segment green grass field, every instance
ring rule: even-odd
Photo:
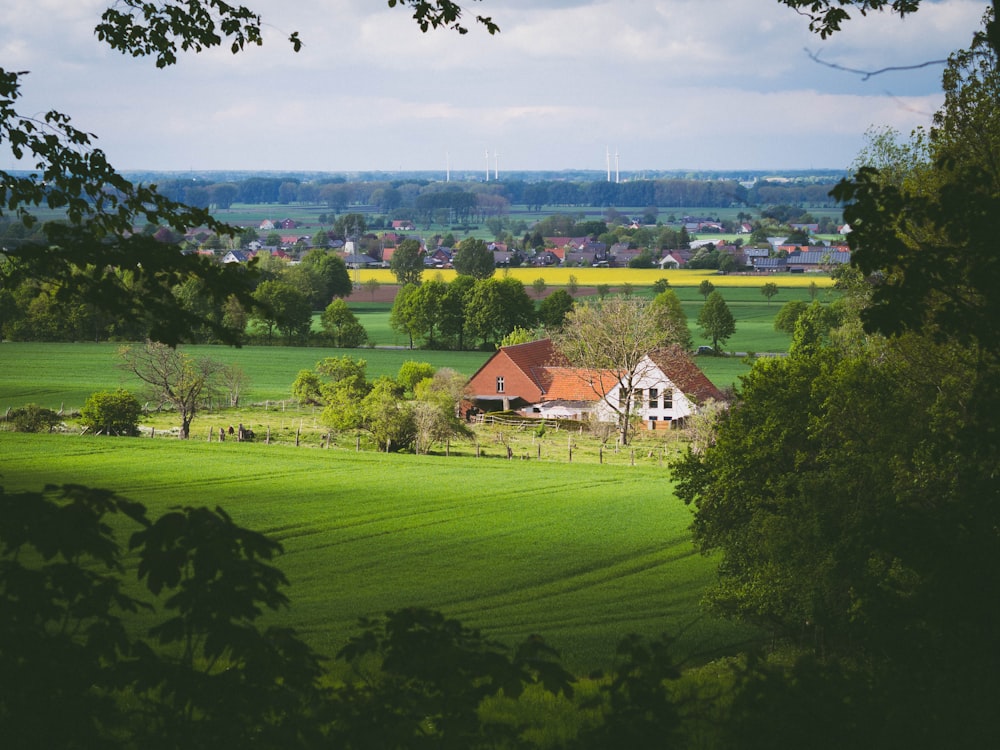
[[[7,490],[70,482],[110,488],[145,504],[155,513],[176,505],[222,506],[237,522],[277,538],[287,549],[279,564],[291,581],[292,609],[276,619],[299,628],[316,649],[331,654],[344,644],[359,617],[413,604],[439,609],[508,643],[539,632],[562,651],[566,664],[579,673],[611,667],[615,642],[627,633],[676,635],[678,657],[696,663],[731,647],[751,633],[702,615],[698,601],[714,574],[714,562],[694,552],[689,535],[690,511],[674,498],[667,468],[633,467],[408,456],[301,449],[251,444],[0,434],[0,475]]]
[[[133,377],[119,368],[118,344],[0,342],[0,411],[34,402],[51,409],[64,408],[68,411],[77,410],[94,391],[123,387],[135,391],[139,390],[139,382]],[[181,349],[195,356],[206,356],[228,363],[237,363],[248,373],[251,383],[244,400],[248,402],[290,399],[291,385],[300,369],[313,369],[317,362],[326,357],[346,355],[367,360],[369,378],[385,375],[395,376],[403,362],[410,359],[429,363],[438,368],[449,366],[470,377],[490,355],[484,352],[450,352],[379,349],[342,349],[297,347],[248,347],[237,349],[219,346],[186,346]]]

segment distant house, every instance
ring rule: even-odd
[[[222,257],[222,263],[246,263],[254,257],[253,253],[241,250],[230,250]]]
[[[819,271],[825,271],[840,265],[849,264],[851,256],[850,252],[839,251],[829,248],[813,249],[809,249],[790,253],[786,259],[788,270],[794,272]]]
[[[411,220],[393,220],[391,226],[393,230],[406,231],[414,231],[415,227]]]
[[[592,415],[603,421],[616,421],[616,413],[610,405],[620,403],[622,385],[618,374],[610,370],[591,370],[570,366],[548,338],[533,342],[501,348],[472,376],[466,387],[466,402],[481,411],[519,410],[525,415],[546,418],[585,419]],[[723,400],[723,394],[714,386],[680,347],[670,347],[649,352],[636,372],[633,409],[645,426],[654,429],[688,417],[709,400]]]
[[[264,219],[259,225],[259,230],[264,231],[271,231],[275,229],[275,225],[273,221],[269,219]]]
[[[678,269],[684,266],[686,262],[677,251],[669,251],[659,260],[658,265],[661,269],[666,269],[670,268],[674,269]]]
[[[278,225],[281,229],[293,229],[297,227],[297,222],[289,218],[280,221]]]
[[[431,252],[425,253],[423,260],[425,267],[432,268],[440,268],[445,269],[453,267],[453,249],[441,246]]]
[[[353,269],[375,267],[381,265],[380,261],[366,254],[354,254],[353,253],[342,256],[346,266]]]

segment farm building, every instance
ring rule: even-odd
[[[618,374],[610,370],[590,370],[571,366],[548,338],[532,342],[501,348],[473,375],[466,387],[467,405],[483,412],[517,410],[526,415],[542,418],[588,419],[592,414],[602,421],[616,421],[616,414],[609,404],[618,404],[622,385]],[[696,412],[699,405],[711,400],[723,400],[723,396],[680,347],[668,347],[649,352],[636,372],[633,384],[633,413],[637,414],[645,426],[652,429],[681,420]]]

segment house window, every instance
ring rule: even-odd
[[[504,377],[499,375],[496,379],[496,387],[498,393],[504,393]]]
[[[643,397],[643,389],[637,388],[634,392],[634,402],[637,408],[641,408]]]
[[[650,388],[648,392],[648,404],[649,408],[654,409],[658,408],[658,398],[659,396],[658,389],[654,388]]]
[[[673,409],[673,392],[668,390],[664,392],[663,407],[665,409]]]

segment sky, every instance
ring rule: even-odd
[[[92,31],[110,0],[7,0],[0,24],[0,67],[23,72],[21,114],[40,114],[53,108],[71,116],[75,126],[92,133],[118,170],[249,170],[330,172],[420,170],[542,170],[618,168],[624,175],[650,170],[759,170],[846,169],[861,149],[868,129],[890,127],[904,134],[927,124],[941,102],[940,65],[868,78],[818,64],[808,54],[843,67],[870,70],[943,59],[954,49],[967,47],[987,5],[985,0],[925,0],[916,15],[858,15],[827,41],[809,31],[807,18],[772,0],[465,0],[468,35],[441,30],[422,34],[407,12],[377,0],[242,0],[264,18],[265,43],[235,56],[224,50],[182,55],[178,65],[158,70],[151,59],[125,57],[101,44]],[[502,30],[494,37],[472,23],[474,14],[490,15]],[[18,162],[0,145],[0,169],[26,168]],[[295,54],[285,39],[297,30],[305,45]]]

